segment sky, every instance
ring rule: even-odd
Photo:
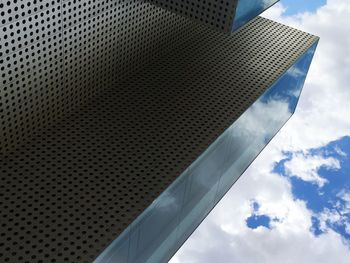
[[[289,16],[305,12],[313,12],[317,11],[318,8],[325,5],[327,1],[325,0],[282,0],[282,4],[285,8],[285,10],[283,14],[285,16]]]
[[[350,0],[282,0],[263,14],[263,16],[304,31],[317,35],[321,38],[316,52],[295,114],[218,204],[172,259],[170,263],[208,263],[217,262],[222,263],[279,262],[318,263],[350,263]]]

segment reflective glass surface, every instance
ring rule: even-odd
[[[245,112],[192,164],[160,196],[114,241],[107,248],[94,262],[98,263],[117,263],[166,262],[172,256],[240,176],[294,112],[310,64],[316,47],[316,43],[290,68]]]
[[[252,19],[257,16],[265,10],[272,6],[275,3],[279,1],[280,0],[238,0],[235,16],[233,24],[233,31],[234,31],[248,22]]]

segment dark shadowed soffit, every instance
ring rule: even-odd
[[[115,49],[108,49],[108,40],[100,50],[102,38],[91,42],[95,50],[85,45],[77,45],[70,53],[55,60],[64,65],[57,71],[50,71],[45,64],[38,66],[47,76],[51,72],[56,84],[62,81],[60,74],[70,81],[69,96],[54,103],[63,109],[72,100],[79,100],[57,121],[50,120],[57,108],[51,105],[52,115],[43,115],[49,124],[27,136],[22,136],[22,142],[10,147],[4,147],[0,161],[1,198],[0,219],[2,226],[0,241],[0,261],[27,262],[91,262],[166,188],[285,71],[316,41],[316,37],[259,17],[231,36],[222,35],[190,21],[185,31],[182,26],[164,43],[162,56],[125,58],[124,65],[130,60],[135,65],[120,78],[110,77],[117,72],[114,66],[105,64],[97,58],[87,60],[98,51],[108,50],[104,58],[112,54]],[[46,87],[39,83],[31,89],[45,90],[46,97],[36,99],[50,102],[61,90],[52,88],[49,81]],[[1,116],[9,122],[16,117],[16,124],[34,119],[39,123],[41,119],[36,115],[31,117],[31,112],[41,112],[33,110],[26,112],[27,119],[9,114]],[[60,40],[65,52],[77,43],[71,38]],[[16,98],[17,108],[25,107],[26,100]],[[168,36],[168,31],[159,31],[155,37]],[[6,108],[6,99],[3,95],[2,107]],[[95,88],[103,84],[106,78],[106,83],[102,89]],[[81,56],[75,54],[84,48]],[[17,83],[13,80],[5,83]]]

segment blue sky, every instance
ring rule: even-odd
[[[312,224],[310,231],[317,236],[323,234],[327,229],[331,229],[341,235],[350,245],[350,136],[345,136],[322,147],[310,149],[306,152],[284,152],[284,158],[274,164],[273,171],[281,176],[286,177],[291,181],[292,193],[294,198],[305,202],[306,206],[312,213]],[[333,160],[336,165],[330,165],[326,163],[318,167],[316,170],[319,176],[326,181],[320,186],[316,180],[312,181],[308,181],[286,169],[286,163],[290,162],[297,154],[307,158],[316,156],[325,160]],[[247,227],[254,229],[260,226],[270,228],[270,221],[280,219],[276,218],[271,218],[267,215],[262,214],[258,214],[260,205],[256,202],[253,202],[253,214],[247,218]],[[330,215],[338,220],[328,218]],[[319,218],[325,217],[322,223]]]
[[[350,0],[282,0],[262,15],[273,20],[316,35],[321,38],[296,111],[293,116],[209,215],[172,259],[170,263],[195,263],[224,262],[252,263],[259,262],[278,263],[282,262],[333,263],[350,263],[350,90]]]
[[[319,7],[324,5],[326,4],[326,0],[282,0],[281,2],[286,8],[286,10],[284,14],[286,16],[294,15],[298,13],[307,11],[308,12],[315,12]]]

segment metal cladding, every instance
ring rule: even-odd
[[[316,37],[262,18],[257,18],[237,32],[229,36],[140,0],[51,0],[29,0],[1,1],[0,40],[0,117],[1,121],[0,140],[0,220],[1,224],[0,247],[0,262],[91,262],[230,125],[285,71],[316,41]]]
[[[226,32],[231,32],[233,27],[233,23],[235,15],[238,0],[224,0],[226,1],[210,0],[207,1],[203,0],[189,0],[185,1],[181,0],[175,0],[171,1],[165,0],[147,0],[151,3],[178,14],[189,18],[221,31]]]
[[[264,11],[280,0],[219,0],[174,0],[146,0],[149,2],[170,11],[198,22],[222,32],[230,33],[236,30]]]

